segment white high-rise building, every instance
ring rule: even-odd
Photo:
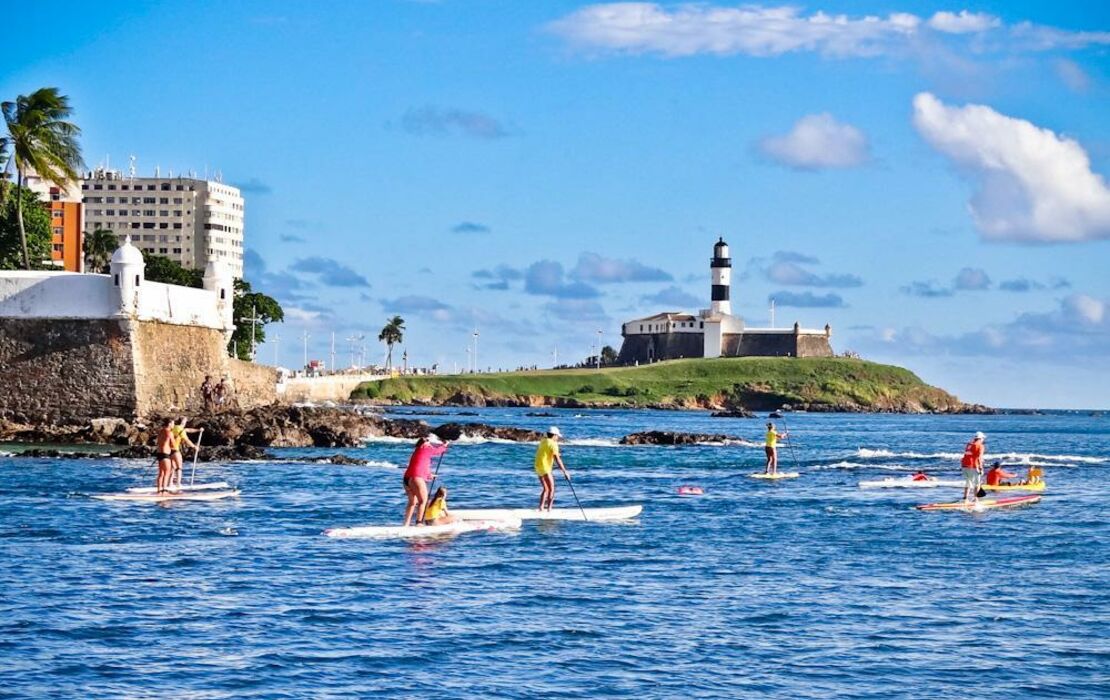
[[[110,230],[117,234],[121,243],[130,235],[133,244],[144,251],[167,257],[190,269],[205,269],[209,261],[221,261],[240,279],[243,273],[243,238],[244,202],[239,189],[219,182],[185,177],[137,177],[98,167],[81,181],[84,209],[85,231],[90,233],[99,228]]]

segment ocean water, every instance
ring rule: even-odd
[[[921,416],[787,415],[795,448],[782,450],[781,467],[803,472],[796,480],[768,484],[745,476],[762,467],[762,449],[738,444],[673,448],[616,446],[615,437],[643,429],[725,432],[758,441],[763,421],[712,419],[700,413],[555,411],[557,418],[528,417],[523,410],[485,409],[477,417],[434,415],[429,421],[472,420],[529,427],[559,424],[569,440],[562,450],[584,506],[643,503],[643,516],[629,523],[528,523],[517,533],[471,533],[434,541],[338,540],[320,535],[329,526],[397,523],[404,506],[399,480],[411,446],[387,440],[348,450],[277,450],[289,462],[200,465],[197,481],[226,480],[243,488],[240,500],[166,505],[111,503],[89,497],[153,481],[150,465],[132,460],[0,460],[0,697],[351,698],[665,698],[788,697],[922,698],[1105,697],[1110,693],[1110,524],[1110,417],[1074,413],[1039,416]],[[957,489],[860,490],[857,481],[909,473],[918,468],[958,479],[956,460],[971,432],[988,432],[988,451],[1014,463],[1044,465],[1048,484],[1042,503],[983,514],[918,512],[917,503],[958,498]],[[454,507],[530,506],[539,492],[530,466],[533,446],[468,441],[452,446],[440,468]],[[369,467],[297,463],[298,457],[342,452],[374,461]],[[675,491],[687,483],[706,489],[703,497],[681,498]],[[559,484],[558,505],[574,505],[565,483]]]

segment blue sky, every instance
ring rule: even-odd
[[[139,169],[216,171],[245,190],[249,281],[282,300],[290,316],[278,331],[283,364],[299,364],[304,330],[312,356],[325,358],[332,330],[344,361],[348,335],[366,334],[370,357],[382,351],[372,340],[389,314],[407,318],[406,345],[413,363],[464,366],[470,331],[479,328],[481,366],[549,365],[557,344],[561,361],[587,355],[599,329],[606,343],[618,345],[620,321],[662,309],[698,309],[708,302],[708,257],[718,234],[733,246],[735,310],[754,326],[768,323],[768,298],[776,298],[779,324],[833,325],[835,348],[903,365],[968,400],[1008,406],[1110,407],[1110,279],[1110,6],[1084,2],[829,2],[779,5],[378,0],[371,3],[213,2],[23,3],[9,13],[0,77],[4,98],[54,84],[73,98],[89,166],[137,155]]]

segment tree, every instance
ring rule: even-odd
[[[387,352],[386,365],[387,369],[391,368],[392,353],[393,345],[403,342],[404,320],[401,316],[395,316],[388,320],[378,336],[378,340],[387,344]]]
[[[236,279],[233,305],[236,328],[228,347],[228,352],[242,360],[252,360],[252,332],[253,334],[253,348],[265,341],[265,324],[284,321],[284,312],[278,301],[271,297],[259,292],[253,292],[249,283],[244,280]],[[255,313],[258,319],[257,323],[244,322],[243,319],[252,318]]]
[[[167,257],[142,251],[145,265],[144,277],[148,280],[162,283],[199,288],[203,286],[203,271],[185,268],[175,261]]]
[[[17,190],[22,188],[26,173],[30,170],[46,181],[61,187],[77,179],[77,171],[83,166],[78,139],[81,129],[67,120],[72,113],[68,97],[60,94],[57,88],[41,88],[30,95],[19,95],[14,102],[6,101],[0,104],[0,108],[7,128],[17,174]],[[24,269],[32,269],[24,220],[23,197],[16,197],[17,215]]]
[[[617,363],[618,357],[618,352],[612,347],[606,344],[601,351],[601,364],[606,365],[613,365]]]
[[[102,273],[108,273],[112,255],[119,246],[119,242],[115,233],[109,230],[97,228],[92,234],[84,234],[84,255],[86,263],[86,269],[91,272]]]
[[[39,263],[50,259],[52,242],[51,217],[35,193],[26,188],[16,188],[1,184],[3,188],[12,190],[0,205],[0,269],[24,269],[24,252],[19,221],[19,208],[24,209],[24,237],[30,258]]]

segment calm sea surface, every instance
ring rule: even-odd
[[[476,417],[432,416],[429,421],[470,420],[529,427],[558,424],[570,440],[563,452],[584,505],[643,503],[644,514],[632,524],[528,523],[516,534],[471,533],[433,542],[337,540],[320,536],[330,526],[397,523],[404,507],[399,477],[411,446],[379,441],[345,453],[375,461],[359,467],[289,462],[202,465],[197,481],[226,480],[244,489],[239,501],[161,505],[105,503],[88,496],[153,482],[149,464],[127,460],[48,460],[0,458],[0,697],[207,698],[395,697],[400,698],[834,697],[919,698],[1106,697],[1110,692],[1110,508],[1110,417],[1075,415],[959,417],[787,415],[797,447],[782,454],[782,467],[802,470],[800,479],[771,484],[745,477],[762,466],[762,449],[744,446],[616,447],[614,438],[640,429],[727,432],[759,440],[763,422],[714,419],[695,413],[558,411],[558,418],[530,418],[520,410],[488,409]],[[956,460],[971,432],[988,433],[988,453],[1007,453],[1006,461],[1044,464],[1049,487],[1041,504],[981,514],[917,512],[914,504],[957,498],[957,489],[863,491],[856,482],[925,469],[957,479]],[[531,506],[538,492],[531,466],[533,446],[486,443],[453,445],[442,465],[441,478],[451,489],[453,506]],[[675,490],[686,483],[704,487],[705,497],[679,498]],[[287,459],[339,450],[278,450]],[[574,505],[563,482],[558,504]]]

